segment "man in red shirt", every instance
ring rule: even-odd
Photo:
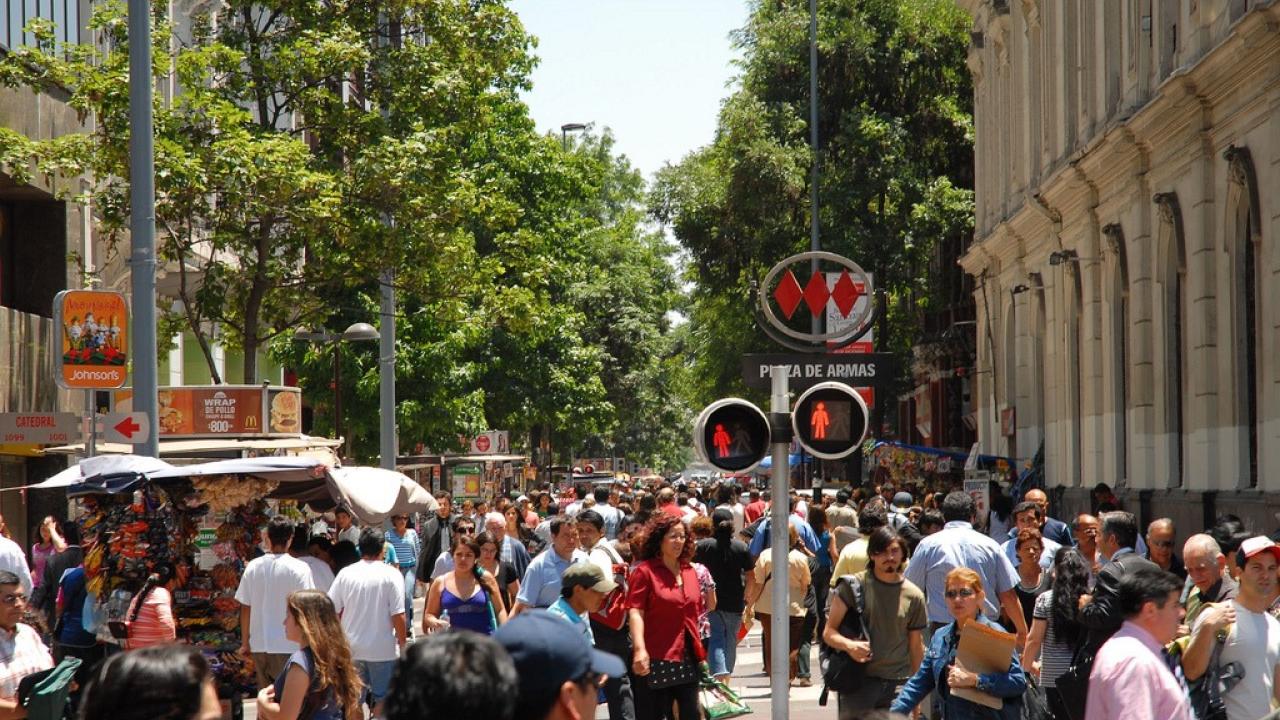
[[[684,514],[682,510],[676,503],[676,494],[673,488],[669,487],[664,487],[657,493],[658,510],[664,513],[683,520]]]
[[[767,508],[767,497],[762,499],[760,491],[752,488],[749,492],[749,498],[750,502],[744,507],[744,520],[746,524],[751,524],[763,516]]]

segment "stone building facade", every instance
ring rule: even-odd
[[[1268,533],[1280,525],[1280,361],[1280,4],[1271,0],[957,0],[973,17],[969,64],[975,91],[976,224],[974,241],[959,262],[975,281],[978,356],[976,401],[982,451],[1028,459],[1044,444],[1046,482],[1063,504],[1060,514],[1088,505],[1088,488],[1105,481],[1144,519],[1170,514],[1189,532],[1219,512],[1237,512]]]

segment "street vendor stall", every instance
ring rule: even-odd
[[[40,485],[63,487],[81,509],[75,520],[82,528],[89,593],[106,621],[121,619],[131,595],[158,566],[167,565],[174,569],[171,587],[179,640],[199,647],[213,668],[222,698],[251,697],[256,691],[251,661],[238,653],[240,642],[239,604],[233,599],[246,563],[260,553],[261,531],[271,517],[280,513],[300,522],[308,511],[323,511],[344,503],[361,523],[378,527],[392,515],[407,512],[435,513],[437,502],[425,489],[400,473],[365,467],[331,467],[303,457],[235,459],[175,467],[158,460],[121,456],[90,460]],[[98,637],[111,641],[104,627]]]

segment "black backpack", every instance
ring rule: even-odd
[[[846,652],[832,648],[824,642],[819,647],[820,663],[825,689],[847,693],[856,691],[865,681],[867,664],[854,661]],[[866,606],[865,591],[860,577],[856,575],[845,575],[839,578],[833,593],[848,607],[838,631],[844,637],[857,640],[869,640],[865,622]]]

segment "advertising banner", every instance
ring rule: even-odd
[[[122,387],[126,382],[129,323],[129,311],[124,295],[114,292],[87,290],[71,290],[58,293],[54,301],[55,346],[57,350],[59,370],[54,380],[61,386],[68,389],[112,389]]]
[[[252,386],[222,386],[161,387],[158,392],[159,410],[158,418],[159,436],[166,439],[231,435],[295,435],[301,433],[301,397],[299,388]],[[127,411],[131,409],[132,390],[116,392],[116,411]]]

